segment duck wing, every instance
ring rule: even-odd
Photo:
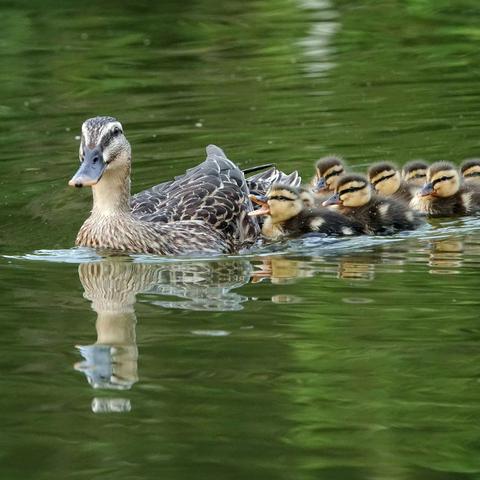
[[[249,217],[247,213],[254,209],[248,197],[249,191],[243,172],[232,162],[227,158],[222,149],[214,145],[210,145],[206,148],[207,156],[205,161],[169,182],[164,183],[136,195],[132,198],[132,212],[138,219],[148,222],[169,223],[190,220],[199,220],[208,224],[223,235],[236,249],[253,242],[258,238],[260,232],[258,223],[255,217]]]
[[[273,166],[264,172],[251,176],[246,180],[250,193],[256,195],[265,195],[272,184],[279,183],[298,188],[301,184],[301,178],[298,172],[294,171],[288,175]]]

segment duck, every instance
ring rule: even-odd
[[[146,253],[164,255],[219,254],[236,252],[255,243],[260,234],[260,227],[255,218],[248,215],[253,209],[243,172],[227,158],[223,150],[213,144],[206,147],[206,160],[175,179],[131,197],[130,189],[131,149],[122,125],[116,118],[108,116],[98,116],[86,120],[82,126],[79,152],[80,166],[69,182],[72,187],[91,187],[93,194],[93,207],[90,214],[81,227],[75,241],[76,246],[111,250],[128,253]]]
[[[428,163],[422,160],[412,160],[404,165],[402,169],[402,180],[408,185],[414,189],[419,189],[425,184],[428,167]]]
[[[460,169],[464,182],[473,184],[480,185],[480,158],[473,158],[464,161],[461,165]]]
[[[262,229],[263,236],[271,240],[278,240],[284,238],[294,238],[310,233],[315,233],[327,235],[349,236],[361,233],[360,225],[354,220],[329,209],[308,207],[304,202],[301,191],[297,188],[284,184],[273,184],[265,196],[261,197],[252,195],[251,199],[262,207],[248,214],[250,216],[266,216]]]
[[[411,210],[404,204],[389,197],[376,196],[369,181],[365,176],[357,174],[349,174],[340,178],[337,184],[334,195],[323,202],[323,206],[338,205],[338,212],[358,222],[362,227],[362,233],[372,235],[385,235],[407,230],[417,229],[423,222],[419,214]]]
[[[315,174],[310,183],[312,189],[316,197],[324,199],[329,196],[334,192],[336,184],[341,175],[345,173],[345,166],[344,161],[341,157],[334,155],[331,155],[320,158],[315,165]]]
[[[447,217],[465,215],[476,213],[480,211],[480,187],[475,184],[468,182],[462,182],[458,171],[453,164],[445,161],[434,162],[428,169],[427,174],[427,181],[411,202],[411,207],[431,217]]]
[[[377,194],[383,196],[392,198],[396,200],[407,204],[411,201],[413,194],[408,184],[402,180],[400,172],[393,163],[387,162],[379,162],[372,165],[368,170],[368,174],[369,180]]]

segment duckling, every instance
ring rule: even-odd
[[[332,155],[330,156],[323,157],[316,162],[315,168],[316,172],[311,182],[311,186],[317,197],[324,197],[329,196],[334,192],[336,184],[341,175],[345,174],[345,165],[343,159],[337,156]]]
[[[460,168],[463,178],[465,182],[480,185],[480,158],[474,158],[466,160],[462,163]]]
[[[283,184],[274,184],[270,189],[265,197],[250,196],[251,200],[263,207],[248,214],[252,216],[263,215],[267,217],[263,224],[262,233],[266,238],[277,240],[284,237],[296,237],[312,232],[328,235],[352,235],[361,233],[361,227],[354,219],[346,217],[334,211],[327,209],[306,207],[299,189]]]
[[[428,168],[428,164],[422,160],[414,160],[407,163],[403,166],[402,173],[402,180],[411,187],[420,189],[426,181],[426,177]]]
[[[459,173],[453,165],[447,162],[442,161],[434,163],[430,166],[427,172],[427,182],[410,203],[411,207],[432,217],[445,217],[471,214],[480,211],[480,190],[477,185],[470,183],[466,183],[462,184]]]
[[[366,177],[362,175],[351,174],[342,177],[338,182],[333,196],[323,202],[323,206],[339,205],[338,212],[362,224],[363,233],[370,234],[390,234],[404,230],[412,230],[423,224],[419,214],[410,210],[402,203],[390,198],[377,196],[372,192],[372,188]]]
[[[393,163],[387,162],[380,162],[371,166],[368,171],[368,177],[377,194],[387,197],[391,197],[394,199],[407,204],[411,201],[413,195],[407,183],[403,182],[400,173]]]

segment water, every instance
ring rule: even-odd
[[[91,205],[91,192],[69,189],[66,183],[76,169],[79,128],[85,118],[99,114],[113,114],[123,123],[134,153],[133,192],[168,179],[204,159],[204,145],[215,142],[243,167],[273,161],[286,170],[298,169],[309,179],[314,159],[331,152],[342,154],[359,170],[376,160],[445,159],[455,162],[478,154],[480,8],[477,1],[417,0],[384,2],[340,0],[221,2],[71,2],[2,2],[0,122],[0,317],[2,326],[0,372],[0,477],[28,479],[75,478],[169,478],[420,479],[443,480],[480,478],[479,431],[478,276],[480,260],[480,219],[437,220],[414,234],[335,241],[311,238],[232,258],[179,260],[145,256],[104,257],[86,249],[71,249],[74,238]]]

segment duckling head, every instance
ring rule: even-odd
[[[276,224],[284,222],[296,216],[305,208],[301,193],[296,188],[281,184],[274,184],[264,197],[260,197],[251,195],[250,197],[253,202],[259,204],[262,208],[249,213],[250,216],[265,215],[270,216],[272,224]]]
[[[80,187],[87,186],[94,186],[101,180],[104,175],[120,175],[126,178],[130,174],[131,147],[123,132],[122,124],[114,118],[107,116],[101,116],[87,119],[82,126],[82,132],[79,153],[80,167],[69,182],[70,186]]]
[[[311,191],[307,188],[303,187],[298,187],[298,191],[302,200],[304,207],[309,208],[313,208],[315,205],[315,198]]]
[[[368,203],[371,199],[372,193],[371,186],[366,177],[362,175],[350,174],[340,178],[337,184],[334,195],[322,203],[323,206],[338,205],[345,207],[355,208],[360,207]]]
[[[428,168],[428,164],[422,160],[414,160],[404,165],[402,172],[402,179],[409,185],[415,187],[422,187],[426,180],[427,172]]]
[[[395,165],[389,162],[380,162],[371,166],[368,171],[368,175],[370,182],[377,193],[384,196],[389,196],[394,194],[400,188],[401,182],[401,176]]]
[[[454,166],[447,162],[440,161],[435,163],[430,166],[427,172],[427,181],[418,194],[420,197],[440,197],[444,198],[453,196],[457,193],[460,187],[460,177],[458,172]]]
[[[316,172],[315,180],[317,184],[313,187],[315,192],[332,192],[334,191],[338,180],[345,171],[345,166],[342,159],[337,156],[327,156],[318,160],[315,166]]]
[[[464,179],[470,182],[480,183],[480,158],[473,158],[465,161],[460,167],[461,173]]]

